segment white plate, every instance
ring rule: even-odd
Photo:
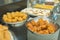
[[[33,8],[26,8],[22,10],[21,11],[21,12],[25,12],[26,13],[33,16],[49,16],[50,14],[50,10],[41,9]]]

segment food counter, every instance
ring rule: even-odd
[[[25,8],[26,8],[27,4],[27,2],[26,1],[22,1],[20,2],[13,3],[6,5],[0,6],[0,23],[4,25],[7,25],[7,24],[4,23],[2,19],[3,14],[7,13],[6,12],[19,11]],[[27,38],[27,29],[25,25],[25,23],[23,26],[19,27],[13,27],[10,25],[7,26],[9,26],[9,30],[10,30],[15,40],[29,40]],[[55,20],[53,21],[60,25],[60,15],[58,15],[57,18],[56,22]],[[58,38],[58,40],[60,40],[60,38]],[[34,18],[33,15],[32,17]],[[60,33],[59,36],[60,37]],[[30,17],[31,17],[31,16],[30,15]],[[32,38],[33,38],[33,37],[32,36]],[[17,39],[15,39],[15,38],[16,38]],[[31,39],[31,38],[30,37],[30,39]]]

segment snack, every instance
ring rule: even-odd
[[[12,13],[6,12],[8,13],[3,15],[3,20],[6,22],[12,23],[15,22],[19,22],[23,21],[27,19],[27,15],[23,12],[19,12],[18,11],[14,12],[10,12]]]
[[[8,32],[8,27],[4,26],[0,24],[0,40],[11,40],[9,30]]]
[[[33,8],[26,8],[21,11],[29,14],[29,15],[36,16],[50,16],[50,10],[41,9]]]
[[[36,4],[32,7],[36,8],[40,8],[52,10],[54,7],[55,6],[50,5],[46,5],[40,4]]]
[[[40,34],[50,34],[54,33],[57,29],[55,25],[56,24],[50,23],[48,21],[41,18],[40,19],[39,18],[37,22],[33,20],[27,23],[27,27],[30,31]]]

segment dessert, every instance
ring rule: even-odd
[[[36,16],[50,16],[50,10],[41,9],[33,8],[26,8],[21,11],[29,14],[29,15]]]
[[[56,32],[57,28],[55,25],[56,24],[50,23],[48,21],[41,18],[40,19],[39,18],[37,22],[33,20],[32,19],[29,23],[28,21],[26,25],[29,30],[38,34],[51,34],[55,32]]]
[[[48,5],[40,4],[36,4],[32,7],[37,8],[47,9],[51,10],[55,7],[52,5]]]
[[[20,22],[26,20],[27,19],[27,15],[23,12],[19,12],[18,11],[14,12],[9,12],[11,13],[7,12],[7,13],[3,15],[3,18],[4,22],[12,23],[16,22]]]
[[[8,30],[8,27],[4,26],[0,24],[0,40],[11,40],[10,34]]]

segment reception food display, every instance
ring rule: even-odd
[[[29,14],[29,15],[36,16],[50,16],[50,10],[41,9],[33,8],[26,8],[21,11]]]
[[[25,8],[26,6],[25,4],[23,8],[23,5],[17,6],[20,4],[17,2],[18,5],[17,4],[15,8],[14,6],[16,5],[9,5],[12,7],[8,8],[6,8],[10,6],[8,5],[6,5],[5,9],[3,8],[0,12],[1,12],[0,19],[0,40],[28,40],[26,39],[31,40],[58,40],[59,33],[60,29],[59,25],[58,21],[59,23],[59,19],[55,22],[52,17],[55,16],[53,11],[55,10],[53,10],[56,5],[58,5],[58,0],[55,0],[55,2],[50,2],[51,0],[50,1],[42,0],[27,0],[27,8]],[[9,31],[8,29],[7,25],[8,27],[9,25]],[[20,3],[22,4],[23,3],[24,5],[24,2]],[[6,11],[11,11],[9,12]],[[4,14],[5,11],[6,13]],[[15,2],[14,4],[16,4]],[[5,25],[2,25],[3,24]]]
[[[33,32],[40,34],[50,34],[54,33],[57,29],[56,25],[48,21],[41,18],[40,19],[39,18],[37,22],[33,20],[32,19],[29,23],[28,21],[27,24],[26,24],[28,29]]]
[[[11,40],[11,38],[10,34],[8,30],[8,27],[4,26],[0,24],[0,40]]]
[[[26,20],[27,18],[27,14],[23,12],[19,12],[18,11],[14,12],[9,12],[11,13],[7,12],[7,13],[3,15],[3,18],[4,22],[12,23],[16,22],[20,22]]]

